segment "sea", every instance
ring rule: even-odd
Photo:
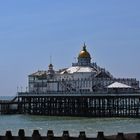
[[[33,132],[33,130],[39,130],[39,131],[42,136],[46,136],[48,130],[53,130],[55,136],[62,136],[63,131],[69,131],[70,136],[78,136],[80,131],[85,131],[88,138],[89,137],[96,137],[99,131],[103,131],[105,135],[113,135],[119,133],[117,132],[130,133],[140,133],[140,118],[98,118],[78,117],[71,117],[45,116],[25,115],[0,115],[0,135],[5,135],[6,131],[11,130],[13,135],[17,136],[18,134],[19,129],[24,129],[25,131],[26,136],[31,136]],[[6,97],[2,97],[3,99],[7,99]]]
[[[105,135],[111,135],[119,133],[117,132],[132,133],[136,133],[140,132],[140,119],[130,118],[96,118],[76,117],[66,117],[48,116],[20,115],[0,115],[0,135],[5,135],[6,130],[11,130],[13,135],[18,135],[18,130],[20,129],[24,129],[27,136],[31,136],[34,129],[35,130],[39,130],[39,131],[42,136],[46,136],[48,130],[53,130],[55,136],[62,136],[63,131],[68,130],[70,135],[73,136],[78,136],[80,131],[85,131],[87,136],[90,137],[96,137],[98,131],[104,131]]]

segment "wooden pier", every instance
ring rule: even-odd
[[[91,94],[93,93],[87,93],[77,94],[75,93],[71,94],[61,93],[57,94],[53,93],[45,94],[25,94],[20,93],[18,97],[18,108],[20,113],[23,114],[43,115],[56,116],[73,116],[94,117],[140,117],[140,95],[139,93],[115,94],[97,93]]]
[[[10,100],[0,100],[0,114],[25,114],[38,115],[59,116],[68,116],[89,117],[140,117],[140,94],[138,93],[123,93],[119,94],[99,93],[74,93],[70,94],[62,93],[53,93],[43,94],[19,93],[15,98],[9,101]]]
[[[17,114],[18,112],[18,103],[17,99],[18,99],[16,95],[13,99],[9,100],[0,100],[0,114]]]

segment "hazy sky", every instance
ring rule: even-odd
[[[134,77],[140,80],[140,0],[1,0],[0,3],[0,95],[15,95],[17,90],[17,86],[25,88],[28,84],[27,78],[29,74],[38,70],[47,70],[50,60],[50,56],[52,56],[52,61],[55,69],[71,66],[71,62],[75,62],[75,58],[81,49],[84,42],[86,42],[88,49],[92,56],[92,60],[97,62],[97,64],[107,69],[116,77]]]

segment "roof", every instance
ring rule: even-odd
[[[79,58],[91,58],[90,54],[89,53],[86,49],[86,45],[84,43],[83,49],[80,53],[78,57]]]
[[[108,73],[104,71],[100,71],[96,76],[96,78],[111,78],[111,75]]]
[[[107,87],[109,88],[132,88],[132,87],[122,83],[118,82],[116,82],[112,83],[112,84]]]
[[[96,70],[94,68],[90,67],[76,66],[72,66],[74,67],[71,67],[61,72],[61,74],[67,73],[72,74],[73,73],[77,73],[90,72],[96,72]]]
[[[36,72],[28,76],[40,76],[47,75],[47,71],[40,71],[40,70]]]

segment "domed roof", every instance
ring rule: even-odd
[[[90,54],[89,53],[86,49],[86,45],[84,43],[83,49],[79,54],[78,58],[91,58]]]

